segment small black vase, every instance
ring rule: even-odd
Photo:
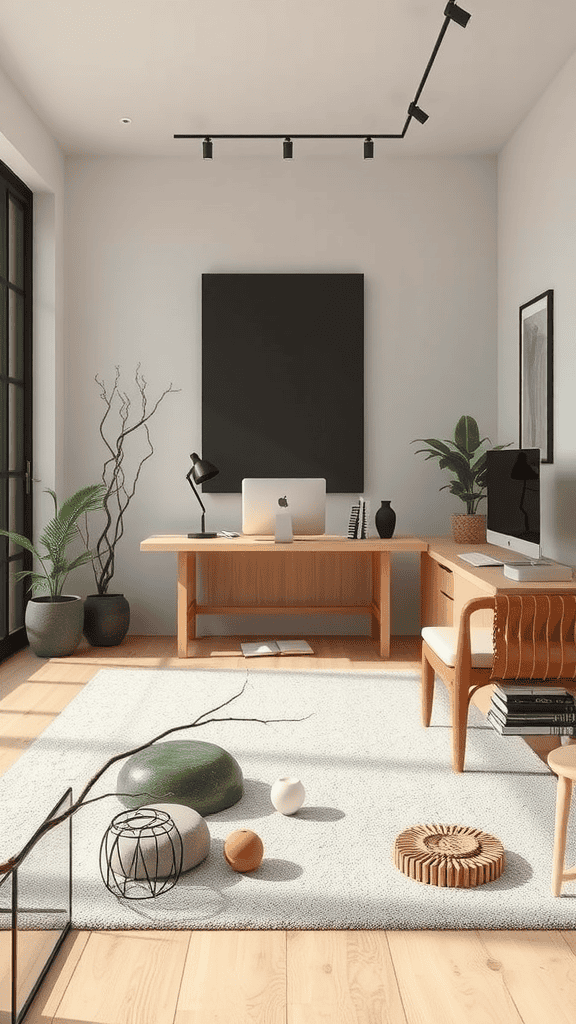
[[[391,502],[388,500],[381,501],[381,505],[375,516],[375,525],[380,538],[391,538],[394,532],[396,521],[396,513],[391,507]]]
[[[130,620],[130,606],[123,594],[95,594],[87,597],[84,602],[84,619],[83,632],[85,637],[92,646],[115,646],[121,643],[127,633]]]

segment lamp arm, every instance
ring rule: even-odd
[[[206,511],[203,503],[197,490],[196,489],[192,480],[193,466],[186,476],[186,477],[201,507],[202,511],[202,533],[205,529],[205,515]]]

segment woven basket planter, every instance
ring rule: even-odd
[[[452,535],[455,542],[465,544],[475,544],[486,543],[486,516],[483,514],[453,514],[451,517]]]

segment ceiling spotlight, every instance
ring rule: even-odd
[[[123,117],[119,119],[121,124],[128,124],[132,123],[131,120],[132,119],[127,117]]]
[[[213,144],[210,137],[206,136],[203,141],[203,159],[213,159]]]
[[[453,0],[449,0],[449,1],[444,11],[444,15],[452,20],[462,27],[465,27],[470,19],[471,15],[458,6]]]
[[[374,155],[374,145],[373,141],[371,137],[367,137],[364,142],[364,159],[372,159]]]
[[[290,137],[285,137],[283,144],[283,159],[293,159],[293,143]]]
[[[414,102],[410,104],[408,112],[409,116],[414,118],[423,124],[427,121],[429,115],[428,115],[419,107],[418,107]]]

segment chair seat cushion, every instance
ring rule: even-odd
[[[446,665],[451,667],[455,666],[458,637],[458,629],[454,627],[442,626],[428,626],[421,630],[422,638],[435,653]],[[493,629],[489,627],[472,627],[471,634],[472,668],[491,668],[493,661]]]

